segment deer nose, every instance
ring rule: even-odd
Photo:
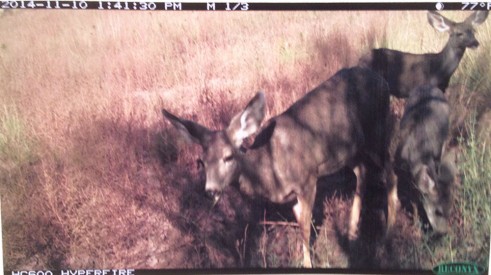
[[[206,194],[209,198],[211,198],[215,197],[218,193],[218,191],[214,190],[208,190],[207,189]]]
[[[207,196],[212,197],[219,195],[220,191],[221,193],[221,188],[219,184],[216,181],[208,180],[209,177],[207,175],[207,180],[205,184],[205,191],[207,194]]]
[[[478,41],[476,40],[472,41],[469,45],[469,47],[474,49],[475,48],[476,48],[480,45]]]
[[[216,190],[207,190],[206,193],[207,197],[211,199],[215,202],[220,198],[221,192],[220,192]]]
[[[208,197],[209,198],[213,201],[213,205],[215,205],[218,201],[220,198],[221,192],[215,191],[206,191],[206,193]]]

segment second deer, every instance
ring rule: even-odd
[[[457,68],[464,53],[467,48],[477,48],[479,44],[474,35],[475,31],[474,26],[481,24],[485,21],[488,15],[488,11],[478,11],[474,12],[462,22],[458,23],[446,18],[437,12],[431,11],[427,14],[430,25],[440,32],[447,32],[450,38],[440,53],[419,54],[415,54],[383,48],[379,49],[374,49],[360,59],[360,66],[370,68],[382,75],[389,82],[390,93],[396,97],[401,98],[406,98],[414,88],[427,84],[437,87],[444,92],[448,86],[449,80]]]
[[[442,91],[430,86],[422,86],[413,90],[407,101],[404,114],[400,123],[401,135],[402,139],[398,146],[396,158],[399,181],[407,181],[398,184],[399,188],[408,189],[412,201],[416,201],[416,205],[421,205],[434,231],[440,233],[445,233],[448,229],[448,219],[451,207],[451,192],[453,188],[454,172],[452,161],[443,155],[444,145],[449,133],[449,119],[450,107]]]

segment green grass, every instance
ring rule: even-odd
[[[470,117],[468,126],[470,129],[470,135],[468,139],[463,142],[463,151],[461,166],[462,184],[460,190],[460,196],[458,205],[462,215],[462,234],[468,241],[465,247],[482,247],[482,252],[479,254],[459,254],[466,258],[471,257],[481,265],[488,267],[489,254],[483,253],[490,250],[489,244],[491,225],[491,202],[489,198],[491,195],[491,172],[488,167],[491,167],[491,148],[483,146],[487,143],[475,135],[475,121]]]
[[[491,223],[491,203],[488,198],[491,194],[491,173],[489,169],[491,165],[491,152],[489,147],[484,147],[484,140],[480,140],[475,134],[475,120],[471,117],[466,123],[470,134],[468,139],[462,140],[462,152],[459,164],[459,177],[454,195],[454,214],[451,220],[452,231],[445,236],[435,238],[431,233],[422,235],[421,242],[417,244],[419,252],[430,267],[445,262],[472,262],[486,268],[489,266],[489,246]]]
[[[30,161],[34,156],[34,142],[28,130],[28,126],[25,120],[21,116],[15,106],[3,104],[0,108],[0,159],[5,166],[4,169],[18,167]]]

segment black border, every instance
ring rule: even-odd
[[[58,1],[59,8],[54,8],[55,0],[49,0],[51,8],[46,8],[48,1],[32,1],[41,5],[29,8],[27,5],[32,0],[23,0],[25,8],[20,8],[22,0],[8,0],[8,2],[17,2],[17,8],[11,9],[51,9],[58,10],[65,9],[74,10],[73,6],[73,2],[84,2],[85,8],[76,8],[75,10],[123,10],[125,9],[107,8],[108,5],[113,7],[118,3],[122,4],[129,3],[129,10],[135,10],[148,11],[151,9],[145,8],[140,8],[141,3],[151,3],[156,5],[155,11],[188,11],[192,10],[199,11],[300,11],[321,11],[325,10],[336,11],[342,11],[365,10],[369,11],[378,10],[433,10],[437,9],[437,3],[444,10],[464,10],[468,11],[475,10],[486,10],[491,9],[491,4],[485,1],[481,2],[485,6],[469,4],[472,2],[366,2],[346,2],[342,3],[302,2],[269,3],[259,2],[249,2],[229,1],[227,7],[227,1],[221,2],[208,1],[198,2],[184,2],[174,1],[158,2],[134,0],[130,1],[104,1],[64,0]],[[166,4],[173,3],[177,4],[182,8],[176,9],[166,7]],[[214,4],[215,10],[209,10],[207,4]],[[247,10],[242,10],[243,5],[247,5]],[[104,9],[99,9],[102,1]],[[235,6],[236,10],[229,10]]]

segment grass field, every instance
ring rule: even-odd
[[[276,208],[263,215],[262,223],[251,223],[251,203],[233,190],[215,207],[204,197],[202,180],[195,167],[199,148],[184,143],[171,126],[163,121],[160,111],[164,107],[179,115],[216,129],[223,127],[259,89],[266,92],[269,117],[280,113],[294,101],[344,67],[355,65],[362,54],[372,47],[386,47],[417,53],[440,51],[449,36],[433,30],[427,22],[425,11],[353,12],[142,12],[25,10],[0,16],[0,183],[5,270],[65,268],[146,268],[273,267],[299,267],[302,259],[300,235],[291,218]],[[314,263],[316,267],[416,269],[429,269],[443,261],[471,261],[488,268],[491,221],[491,139],[475,131],[483,114],[491,105],[490,55],[491,23],[490,19],[476,28],[481,47],[466,52],[447,92],[452,108],[452,141],[458,173],[450,233],[440,239],[423,230],[419,219],[401,209],[398,214],[395,233],[390,240],[362,244],[360,249],[370,255],[361,258],[346,248],[344,239],[352,189],[322,198],[315,206],[322,220],[316,232]],[[469,13],[445,12],[450,19],[463,20]]]

